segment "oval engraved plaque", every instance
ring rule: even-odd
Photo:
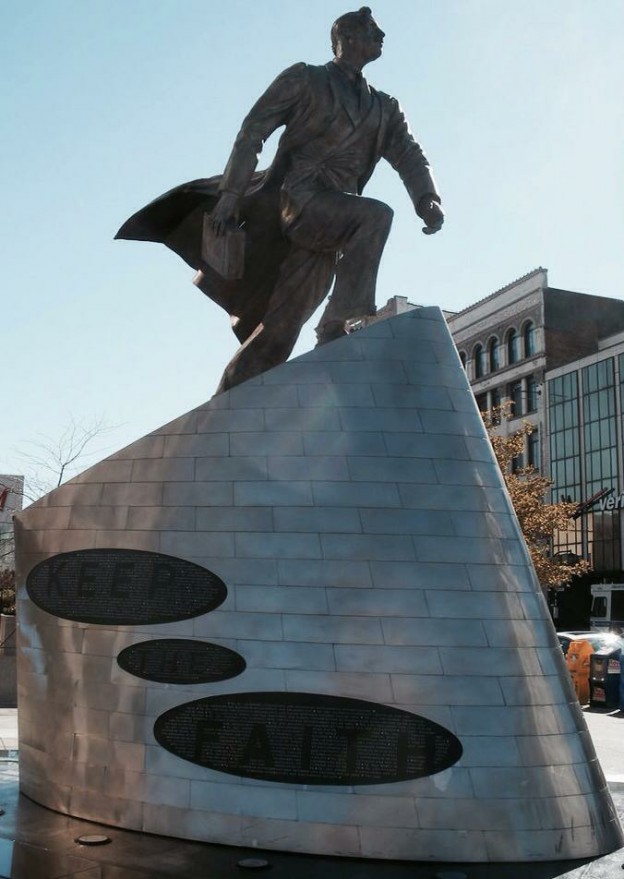
[[[300,784],[349,785],[390,783],[431,775],[452,766],[462,755],[462,745],[450,731],[423,717],[395,708],[357,699],[302,693],[266,692],[228,694],[205,698],[174,707],[157,718],[154,728],[156,740],[175,755],[208,768],[243,777]]]
[[[226,599],[227,589],[222,580],[209,570],[184,560],[152,552],[107,548],[75,551],[56,555],[38,564],[27,577],[27,592],[36,605],[54,616],[85,623],[119,625],[138,625],[168,623],[195,617],[215,609]]]
[[[173,684],[192,684],[222,681],[236,676],[244,671],[246,664],[242,656],[234,651],[219,645],[187,639],[161,639],[141,642],[125,648],[117,657],[117,662],[122,669],[142,679]]]

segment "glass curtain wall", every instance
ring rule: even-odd
[[[612,488],[615,494],[619,494],[617,451],[616,407],[614,360],[611,358],[583,369],[583,408],[586,481],[586,496],[590,497],[603,488]],[[595,571],[620,569],[620,510],[601,510],[597,504],[588,515],[588,540]]]
[[[585,501],[604,489],[612,489],[615,495],[619,494],[617,410],[614,359],[608,359],[560,377],[549,382],[550,439],[552,491],[553,500]],[[555,540],[554,552],[572,552],[577,555],[587,557],[595,572],[619,570],[621,566],[620,511],[596,504],[590,510],[580,516],[578,520],[571,520],[568,531],[559,533]],[[620,394],[624,396],[624,388],[620,387]],[[585,533],[585,545],[583,545],[583,529]]]
[[[553,501],[567,500],[579,502],[583,499],[581,477],[580,440],[579,384],[577,371],[549,381],[550,433],[550,447],[552,490]],[[571,520],[568,530],[558,532],[555,537],[553,549],[554,553],[570,552],[583,557],[582,534],[582,520]]]

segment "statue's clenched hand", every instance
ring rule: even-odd
[[[227,192],[222,192],[216,205],[210,215],[212,226],[217,236],[223,236],[228,229],[238,225],[239,217],[239,196],[233,193]]]
[[[422,230],[426,235],[434,234],[440,230],[444,222],[444,212],[439,203],[432,199],[425,198],[421,200],[418,206],[418,214],[424,221],[426,225]]]

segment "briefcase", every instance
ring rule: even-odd
[[[202,239],[202,259],[223,278],[231,280],[242,278],[244,274],[245,233],[242,227],[236,227],[229,229],[221,236],[216,235],[210,219],[210,213],[204,213]]]

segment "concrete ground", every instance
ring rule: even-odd
[[[624,849],[594,860],[519,864],[441,864],[373,861],[287,854],[188,842],[105,827],[54,813],[19,795],[18,788],[19,765],[18,760],[17,710],[0,708],[0,879],[177,879],[227,879],[264,869],[276,879],[409,879],[616,879],[624,876]],[[624,711],[586,710],[585,716],[620,818],[624,822]],[[108,838],[109,842],[93,847],[75,842],[79,836],[94,834]],[[245,865],[248,859],[259,863]]]

